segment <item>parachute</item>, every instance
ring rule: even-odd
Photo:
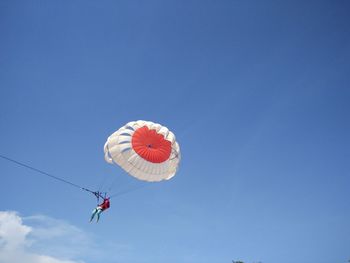
[[[181,159],[180,148],[173,133],[166,127],[159,124],[148,121],[139,120],[130,122],[125,125],[108,137],[104,147],[105,160],[109,163],[118,165],[124,169],[130,175],[140,180],[152,182],[156,182],[164,180],[168,180],[176,174]]]

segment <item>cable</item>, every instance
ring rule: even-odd
[[[59,177],[53,175],[46,172],[33,167],[20,162],[0,154],[0,157],[6,160],[16,164],[18,165],[34,171],[36,172],[52,178],[58,181],[68,184],[72,186],[89,192],[94,193],[94,192],[90,190],[80,186],[74,183],[68,181]]]
[[[61,178],[53,175],[41,170],[23,163],[10,158],[0,154],[0,158],[1,158],[8,161],[36,172],[61,182],[91,193],[95,195],[98,199],[99,197],[104,198],[99,191],[93,191],[91,190],[71,182]],[[142,188],[146,186],[147,185],[142,186],[124,191],[111,195],[110,198],[125,194],[131,192],[135,191]]]

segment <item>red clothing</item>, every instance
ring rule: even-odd
[[[108,209],[110,207],[110,203],[109,199],[104,199],[103,204],[102,202],[99,206],[101,207],[102,211]]]

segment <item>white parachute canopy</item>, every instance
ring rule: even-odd
[[[159,124],[148,121],[139,120],[130,122],[125,125],[108,137],[107,141],[104,146],[105,159],[108,163],[120,165],[128,174],[141,180],[153,182],[164,180],[168,180],[176,174],[181,157],[179,145],[176,141],[175,136],[169,129]]]

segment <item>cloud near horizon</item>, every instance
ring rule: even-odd
[[[17,212],[11,211],[0,211],[0,263],[24,263],[84,263],[84,261],[71,259],[74,256],[71,249],[69,249],[70,243],[77,239],[81,242],[88,242],[88,240],[81,230],[62,221],[43,216],[36,216],[24,218],[20,217]],[[65,240],[70,240],[68,244],[63,242],[60,244],[56,243],[52,247],[57,249],[51,251],[50,255],[47,254],[47,241],[50,246],[50,239],[58,240],[58,242]],[[30,220],[36,226],[31,226],[24,224],[24,220]],[[63,256],[58,256],[59,254]]]

